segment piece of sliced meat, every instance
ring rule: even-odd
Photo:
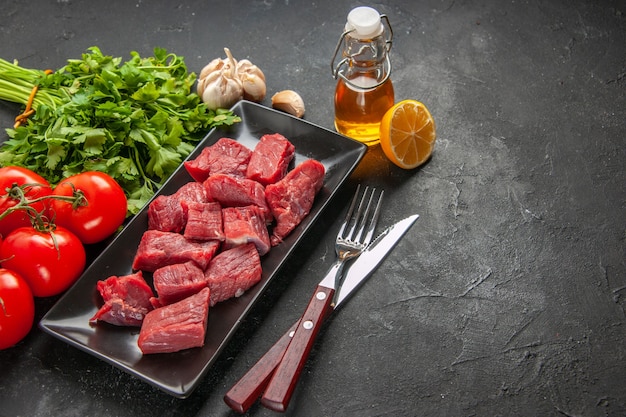
[[[192,178],[199,182],[202,182],[212,175],[219,174],[225,174],[244,178],[252,151],[244,145],[230,138],[221,138],[212,145],[203,149],[197,158],[184,162],[184,166]]]
[[[286,174],[290,163],[293,159],[295,154],[295,146],[289,140],[279,133],[263,135],[253,150],[246,172],[246,177],[256,181],[265,186],[274,183],[283,178]]]
[[[249,243],[226,250],[216,255],[205,272],[206,280],[208,286],[211,291],[210,301],[212,306],[219,302],[235,297],[239,297],[247,290],[260,281],[262,274],[261,261],[257,250],[254,244]]]
[[[209,177],[203,183],[207,191],[208,196],[214,201],[218,201],[223,207],[239,207],[251,205],[257,205],[261,210],[268,224],[272,219],[270,210],[265,199],[265,189],[259,182],[244,178],[238,178],[227,175],[217,174]]]
[[[101,321],[119,326],[141,326],[144,318],[147,313],[153,309],[150,300],[153,296],[153,292],[144,279],[141,271],[134,274],[123,276],[112,276],[104,280],[98,281],[97,285],[97,289],[102,297],[104,304],[90,320],[91,325]]]
[[[272,246],[278,245],[309,213],[316,195],[322,188],[325,174],[324,165],[318,161],[310,159],[301,163],[278,182],[267,186],[265,192],[265,198],[276,221],[270,239]]]
[[[268,230],[265,223],[263,214],[258,206],[251,205],[244,207],[227,207],[222,209],[222,213],[224,225],[224,232],[225,238],[224,245],[224,249],[229,249],[239,245],[253,243],[261,256],[265,255],[270,250],[271,246]]]
[[[183,236],[188,239],[199,240],[215,240],[224,241],[224,237],[222,216],[222,208],[219,202],[200,203],[192,202],[183,204],[187,207],[187,220]]]
[[[209,288],[204,288],[200,292],[175,303],[153,310],[146,315],[140,330],[138,341],[138,345],[143,354],[168,353],[204,346],[209,312],[210,292]]]
[[[153,285],[158,297],[158,305],[163,306],[179,301],[200,291],[206,286],[206,281],[204,271],[193,262],[189,261],[181,264],[176,264],[170,265],[157,269],[153,274]]]
[[[181,206],[179,200],[172,196],[159,195],[149,204],[148,211],[148,228],[156,230],[179,232],[184,226],[184,214]]]
[[[153,272],[159,268],[169,265],[192,261],[204,271],[219,248],[221,242],[212,240],[210,241],[195,241],[187,239],[180,233],[166,232],[155,230],[147,230],[142,236],[141,240],[133,261],[132,269]]]
[[[151,202],[148,208],[148,228],[168,232],[181,232],[185,226],[187,219],[185,203],[194,202],[198,202],[203,203],[208,201],[206,190],[201,183],[191,181],[184,185],[171,195],[160,195]]]

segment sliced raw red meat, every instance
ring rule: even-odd
[[[281,134],[276,133],[262,136],[253,151],[246,172],[246,177],[256,181],[265,186],[276,182],[284,177],[287,172],[288,167],[295,154],[295,146],[290,142]]]
[[[172,196],[158,195],[150,204],[148,210],[148,227],[151,229],[166,231],[180,231],[184,225],[184,214],[181,206],[179,200]]]
[[[205,272],[207,280],[207,284],[211,292],[210,301],[212,307],[217,303],[233,297],[238,297],[251,287],[260,281],[262,272],[260,258],[256,247],[252,243],[241,245],[222,252],[216,255]]]
[[[193,202],[187,204],[187,221],[184,232],[184,236],[188,239],[199,240],[224,240],[222,216],[222,208],[219,202],[199,203]]]
[[[234,140],[229,138],[221,138],[212,145],[203,149],[201,153],[196,159],[184,162],[184,165],[191,177],[197,181],[202,182],[211,175],[220,174],[226,174],[240,177],[244,177],[252,152],[249,148]]]
[[[153,274],[153,284],[158,296],[158,305],[164,306],[179,301],[200,291],[206,286],[206,281],[204,271],[193,262],[189,261],[181,264],[176,264],[170,265],[157,269]]]
[[[178,232],[182,231],[186,223],[186,212],[184,203],[195,202],[208,202],[206,190],[201,183],[193,182],[189,182],[181,187],[178,191],[169,196],[161,195],[154,199],[150,204],[148,210],[148,225],[149,229],[158,230],[168,232]]]
[[[133,269],[138,270],[153,272],[159,268],[169,265],[191,261],[195,262],[200,268],[204,270],[219,248],[221,242],[217,241],[196,241],[188,240],[181,233],[164,232],[156,230],[147,230],[142,236],[139,246],[132,265]]]
[[[291,171],[281,180],[275,184],[267,185],[265,193],[265,197],[275,219],[276,223],[270,238],[272,246],[278,245],[309,213],[314,201],[315,196],[323,186],[325,171],[324,165],[315,160],[311,159],[303,162]]]
[[[237,178],[227,175],[217,174],[219,175],[213,175],[203,182],[209,196],[212,200],[220,202],[223,207],[239,207],[251,205],[255,205],[259,207],[265,217],[266,222],[271,222],[271,214],[265,198],[265,191],[263,186],[259,182],[244,178]]]
[[[199,292],[178,302],[153,310],[146,315],[139,334],[138,345],[143,354],[169,353],[204,345],[209,312],[210,292],[209,288],[205,288]]]
[[[125,276],[112,276],[103,281],[98,281],[97,288],[104,301],[103,305],[95,315],[90,319],[90,323],[94,324],[101,321],[120,326],[141,326],[143,320],[145,316],[152,308],[150,300],[153,295],[152,289],[148,286],[143,277],[141,270],[137,273]]]
[[[222,210],[224,225],[224,234],[225,236],[224,249],[229,249],[235,246],[253,242],[261,256],[266,254],[271,249],[269,234],[265,224],[264,217],[258,206],[253,205],[244,207],[227,207]]]

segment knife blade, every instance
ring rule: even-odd
[[[335,309],[354,292],[354,290],[368,278],[374,272],[377,267],[419,217],[417,213],[399,221],[385,229],[351,265],[341,286],[335,304]]]
[[[291,327],[224,396],[224,400],[230,408],[240,413],[245,413],[259,397],[270,382],[275,370],[281,362],[295,332],[301,321],[297,320]],[[385,229],[352,264],[348,267],[343,284],[340,288],[334,307],[334,311],[370,276],[419,217],[419,215],[415,214],[404,219]],[[278,409],[270,402],[268,407],[280,411],[284,410],[282,404]]]

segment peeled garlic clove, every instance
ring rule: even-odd
[[[272,108],[283,111],[293,115],[300,118],[304,115],[305,111],[304,103],[302,99],[299,94],[292,90],[284,90],[275,94],[272,98]]]

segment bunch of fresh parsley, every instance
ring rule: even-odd
[[[0,99],[26,104],[31,86],[38,85],[38,90],[32,105],[35,112],[24,125],[6,130],[9,137],[0,147],[0,166],[19,165],[33,170],[54,184],[66,177],[83,171],[94,170],[105,172],[117,180],[127,193],[130,214],[137,213],[211,128],[240,122],[240,118],[228,110],[209,111],[192,89],[196,75],[187,71],[184,59],[161,48],[155,48],[153,57],[141,58],[137,52],[131,52],[131,59],[125,62],[119,58],[103,55],[99,48],[91,47],[78,59],[70,59],[64,67],[49,75],[2,61],[0,68]]]

